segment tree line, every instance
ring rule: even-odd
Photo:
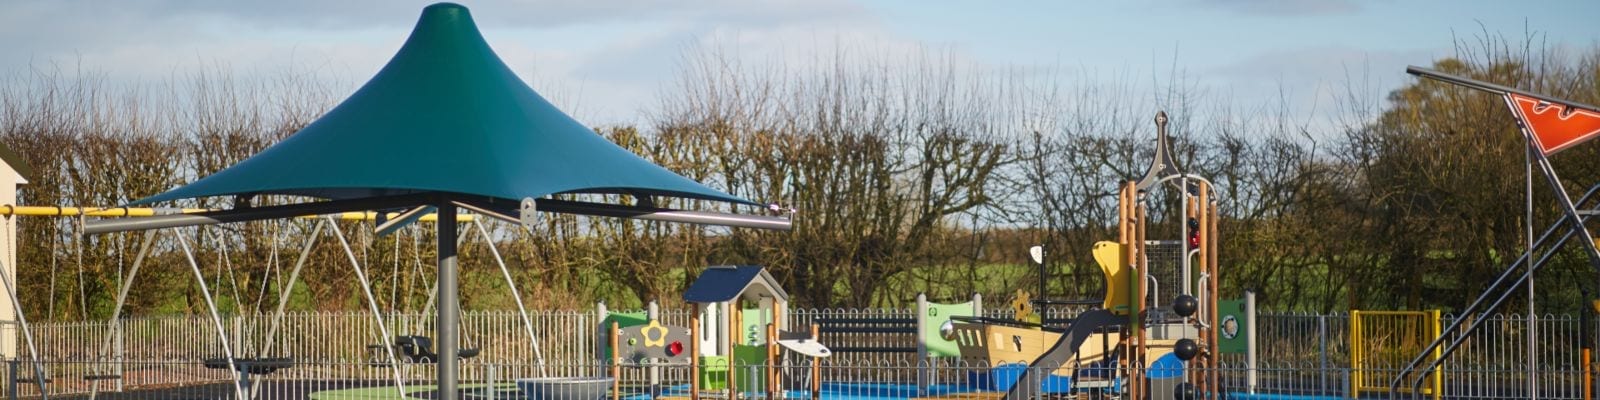
[[[1116,185],[1142,175],[1154,150],[1153,115],[1159,109],[1171,115],[1175,155],[1186,170],[1214,182],[1220,211],[1223,296],[1251,289],[1271,309],[1321,311],[1463,306],[1525,247],[1523,143],[1500,98],[1445,85],[1414,80],[1387,94],[1371,93],[1360,79],[1347,82],[1331,121],[1297,114],[1287,99],[1265,99],[1258,108],[1238,109],[1178,79],[1151,95],[1129,82],[1013,69],[981,69],[932,52],[899,59],[837,53],[811,66],[765,65],[707,50],[688,53],[672,87],[639,125],[597,127],[596,133],[667,168],[738,196],[795,208],[793,231],[772,232],[547,214],[531,229],[486,222],[487,235],[462,243],[463,303],[469,308],[506,308],[511,299],[488,247],[501,252],[525,301],[540,307],[583,307],[597,300],[628,307],[651,299],[672,303],[703,266],[756,263],[770,267],[800,306],[903,306],[919,292],[952,301],[976,292],[995,299],[1039,286],[1024,251],[1034,243],[1047,247],[1050,298],[1098,298],[1103,284],[1088,250],[1095,241],[1115,239]],[[20,193],[21,205],[115,206],[181,185],[245,159],[314,120],[343,96],[309,73],[245,79],[209,71],[139,88],[113,85],[95,73],[38,68],[0,85],[0,140],[27,159],[36,173]],[[16,217],[18,225],[18,277],[30,319],[104,319],[143,239],[139,234],[80,236],[81,218]],[[290,219],[181,230],[225,312],[271,309],[316,221]],[[1433,62],[1435,69],[1588,103],[1600,103],[1600,47],[1572,51],[1491,38],[1457,44],[1456,56]],[[394,236],[375,236],[370,223],[340,222],[383,308],[401,310],[425,309],[433,267],[431,225],[421,224]],[[128,302],[133,314],[204,311],[185,257],[169,237],[157,242]],[[348,257],[333,237],[320,238],[291,298],[294,309],[352,309],[363,301]],[[1596,275],[1579,251],[1566,251],[1543,273],[1538,298],[1544,311],[1575,310],[1595,295]],[[1590,188],[1600,176],[1600,146],[1588,143],[1553,157],[1571,193]],[[1535,180],[1535,223],[1540,231],[1558,216],[1547,185]],[[1172,201],[1153,202],[1152,237],[1177,230]],[[701,201],[654,199],[666,206],[752,213],[760,209]],[[170,206],[230,207],[232,199],[203,199]],[[266,196],[257,205],[296,200]],[[625,196],[606,196],[599,201],[634,202]]]

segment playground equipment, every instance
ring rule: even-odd
[[[651,303],[647,317],[642,318],[632,315],[611,315],[604,320],[606,339],[602,354],[607,355],[610,376],[606,377],[612,398],[617,398],[621,395],[622,367],[628,366],[653,368],[668,365],[690,365],[692,370],[698,365],[696,329],[662,325],[655,304]],[[588,380],[583,380],[578,383],[564,382],[547,382],[542,384],[552,391],[565,391],[558,386],[567,385],[587,386],[593,383]],[[652,380],[651,393],[659,393],[659,382]],[[537,390],[532,392],[524,391],[531,399],[539,399]],[[652,373],[652,379],[658,378],[658,374]]]
[[[918,293],[915,314],[908,317],[860,317],[849,315],[815,318],[807,330],[786,330],[789,296],[761,266],[708,266],[682,296],[695,307],[689,327],[663,325],[653,304],[643,315],[609,311],[602,303],[598,309],[606,338],[598,354],[606,355],[613,378],[621,378],[622,368],[648,368],[671,365],[690,365],[691,383],[687,390],[668,390],[652,385],[650,394],[661,395],[670,392],[692,398],[715,394],[726,396],[766,394],[807,394],[816,399],[825,392],[818,363],[836,352],[915,352],[918,361],[957,357],[961,354],[953,323],[982,316],[982,296],[956,304],[939,304]],[[916,386],[910,386],[906,395],[944,394],[952,388],[933,385],[933,365],[920,362]],[[810,375],[785,380],[781,375],[787,353],[810,359]],[[850,342],[855,335],[872,336],[878,343],[827,347],[827,342]],[[811,385],[797,393],[783,388],[782,383],[802,381]],[[764,372],[751,377],[733,367],[756,365]],[[882,341],[915,343],[915,347],[883,346]],[[613,395],[621,396],[621,387],[613,387]]]
[[[394,347],[400,350],[400,354],[414,363],[432,363],[438,361],[438,355],[433,350],[434,346],[430,337],[414,335],[395,336]],[[458,350],[458,354],[462,359],[475,357],[481,350],[477,348],[463,348]]]
[[[1218,318],[1217,217],[1209,180],[1183,171],[1171,156],[1166,114],[1158,112],[1156,153],[1150,167],[1141,180],[1123,182],[1118,193],[1118,240],[1096,243],[1092,252],[1104,275],[1107,290],[1097,309],[1086,311],[1060,329],[1022,320],[1027,309],[1020,306],[1017,320],[966,320],[955,325],[962,356],[969,361],[993,365],[994,386],[1007,390],[1005,398],[1021,400],[1038,397],[1045,392],[1081,392],[1092,388],[1103,393],[1119,393],[1135,399],[1172,399],[1179,391],[1209,398],[1219,398],[1223,392],[1216,370],[1219,351]],[[1177,215],[1178,240],[1151,240],[1147,231],[1151,205],[1164,206],[1175,197],[1177,210],[1163,215]],[[1043,251],[1029,249],[1036,262],[1042,263]],[[1163,197],[1155,190],[1169,187],[1177,193]],[[1186,372],[1188,366],[1198,367],[1195,372]],[[1167,286],[1166,297],[1161,297],[1163,285]]]
[[[706,186],[654,164],[594,134],[593,130],[560,111],[521,81],[493,51],[475,25],[466,6],[442,2],[424,8],[409,38],[380,72],[332,110],[291,136],[240,162],[198,180],[160,194],[135,201],[132,205],[216,197],[244,199],[265,195],[303,196],[324,199],[286,205],[252,207],[241,201],[232,209],[202,213],[94,221],[85,225],[85,234],[184,227],[355,211],[401,209],[411,216],[437,209],[438,310],[434,325],[439,357],[435,375],[440,400],[459,399],[459,297],[457,255],[458,226],[456,217],[461,209],[532,228],[540,211],[678,222],[786,230],[791,222],[780,216],[677,210],[656,207],[655,198],[695,199],[749,206],[762,205]],[[556,199],[557,195],[585,195],[599,202]],[[378,228],[380,232],[413,222],[403,218]],[[366,149],[353,155],[340,149]],[[621,194],[635,200],[622,204]]]
[[[1574,202],[1548,157],[1557,152],[1600,135],[1600,107],[1575,102],[1424,68],[1409,66],[1406,73],[1501,96],[1517,121],[1519,130],[1526,140],[1528,164],[1528,242],[1526,250],[1467,307],[1456,313],[1462,316],[1484,313],[1499,308],[1517,288],[1522,287],[1575,236],[1583,244],[1592,243],[1596,246],[1581,246],[1592,269],[1600,273],[1600,244],[1586,222],[1600,214],[1600,202],[1595,196],[1600,184],[1592,186]],[[1445,361],[1484,324],[1484,318],[1457,318],[1417,352],[1413,359],[1396,374],[1389,384],[1389,397],[1397,397],[1406,381],[1410,380],[1410,394],[1414,397],[1423,393],[1423,386]],[[1547,180],[1561,215],[1537,238],[1533,238],[1532,217],[1532,170],[1536,167]],[[1592,372],[1585,345],[1584,376],[1587,381]],[[1530,365],[1527,381],[1534,383],[1536,371]],[[1580,283],[1579,290],[1589,297],[1589,291]],[[1462,330],[1461,325],[1468,320],[1473,321]],[[1531,386],[1528,394],[1533,395],[1537,389]],[[1559,230],[1562,236],[1551,240]]]
[[[1420,352],[1426,341],[1441,334],[1441,314],[1439,310],[1416,311],[1373,311],[1351,310],[1350,315],[1350,332],[1351,394],[1358,396],[1362,393],[1387,391],[1389,382],[1398,377],[1398,372],[1392,366],[1402,364],[1410,356]],[[1435,372],[1430,375],[1418,394],[1425,395],[1436,400],[1442,398],[1443,374]],[[1436,348],[1431,351],[1431,360],[1436,360],[1442,352]]]
[[[819,341],[819,329],[816,325],[802,331],[785,331],[788,295],[762,266],[709,266],[684,293],[684,300],[694,305],[690,326],[686,328],[662,324],[653,303],[645,315],[606,312],[603,303],[599,312],[603,317],[602,328],[608,338],[600,354],[606,355],[614,385],[620,381],[622,367],[651,367],[667,365],[686,365],[690,367],[691,383],[687,396],[696,400],[707,391],[724,391],[730,399],[744,392],[783,393],[782,380],[778,375],[783,348],[812,360],[811,393],[819,394],[820,375],[816,374],[818,359],[830,356],[832,351]],[[735,365],[764,365],[762,376],[740,376]],[[620,387],[612,386],[612,398],[621,397]],[[661,388],[652,386],[652,393],[660,393]]]
[[[277,289],[281,296],[272,316],[272,322],[264,340],[256,343],[259,347],[254,349],[236,348],[227,342],[227,336],[219,326],[216,334],[223,345],[221,357],[199,360],[203,367],[232,371],[239,396],[250,396],[251,375],[269,374],[295,365],[294,358],[275,353],[279,329],[288,299],[314,245],[325,233],[336,237],[350,262],[372,313],[385,338],[390,331],[377,307],[371,285],[343,232],[333,221],[371,221],[376,224],[408,218],[413,221],[436,222],[437,215],[420,213],[410,216],[400,213],[348,212],[321,216],[301,217],[315,222],[293,270]],[[94,216],[110,218],[209,212],[203,209],[10,206],[0,206],[0,215],[48,217]],[[441,358],[434,351],[431,338],[417,335],[393,336],[393,344],[368,346],[368,365],[394,367],[401,360],[412,363],[432,363]],[[123,378],[120,365],[106,366],[111,343],[117,332],[108,332],[95,360],[83,377],[90,385],[90,398],[98,397],[102,382],[113,382],[119,389]],[[111,319],[119,318],[140,270],[162,231],[149,231],[144,236],[138,252],[120,287]],[[199,266],[192,249],[179,233],[179,246],[195,275],[214,321],[219,319],[214,294],[199,272]],[[520,297],[515,286],[510,285],[513,296],[518,300],[520,315],[536,357],[542,368],[543,361],[526,312],[520,305]],[[490,238],[482,222],[469,215],[458,215],[455,220],[475,226],[481,238]],[[222,242],[221,231],[197,228],[197,233]],[[492,244],[491,251],[504,276],[509,280],[509,271]],[[228,277],[233,277],[233,266],[223,254],[218,271],[225,269]],[[479,349],[458,349],[458,357],[467,358],[477,356]],[[234,298],[238,299],[238,285],[232,278],[219,281],[232,285]],[[273,240],[271,253],[277,255],[280,241]],[[395,379],[397,390],[403,390],[403,380]],[[255,311],[262,312],[262,304],[257,302]],[[47,393],[42,385],[47,379],[40,380],[42,393]],[[469,231],[461,240],[471,239]]]
[[[726,388],[730,394],[737,393],[740,386],[759,387],[764,379],[769,392],[775,393],[779,390],[775,379],[748,377],[741,381],[733,365],[766,364],[771,372],[777,360],[773,351],[777,345],[766,332],[770,329],[783,330],[786,326],[788,296],[775,279],[761,266],[713,266],[702,272],[684,293],[683,299],[695,306],[693,325],[698,327],[700,334],[695,340],[700,346],[697,354],[699,370],[693,372],[696,382],[711,390]]]
[[[615,379],[607,377],[591,378],[548,377],[544,378],[529,378],[516,380],[515,384],[524,399],[564,400],[593,400],[605,397],[615,384]]]
[[[960,356],[957,333],[952,329],[954,322],[978,317],[982,312],[980,295],[965,303],[945,304],[929,302],[924,294],[917,297],[916,315],[905,317],[818,316],[808,330],[786,330],[787,294],[764,268],[757,266],[719,266],[706,269],[686,291],[683,299],[695,306],[689,328],[665,325],[657,318],[654,305],[644,314],[610,312],[601,304],[602,332],[609,336],[599,354],[606,354],[613,378],[620,378],[623,367],[647,368],[674,365],[690,365],[691,384],[688,390],[652,387],[651,393],[696,398],[706,395],[732,396],[757,394],[806,395],[816,398],[829,391],[821,380],[819,360],[838,352],[915,352],[919,361]],[[810,359],[810,376],[799,378],[811,386],[800,391],[786,391],[782,383],[797,381],[779,376],[786,352]],[[902,390],[905,397],[949,393],[957,388],[932,384],[932,366],[923,362],[917,383]],[[872,345],[825,346],[834,340],[849,342],[853,335],[868,335],[881,342]],[[760,365],[764,375],[746,376],[733,366]],[[882,341],[916,343],[916,347],[885,346]],[[614,388],[613,395],[621,396],[621,388]]]

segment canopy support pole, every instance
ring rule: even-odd
[[[458,228],[456,219],[457,211],[456,205],[447,200],[439,202],[438,209],[439,220],[437,224],[438,267],[437,282],[438,290],[436,322],[438,354],[439,358],[437,368],[438,400],[458,400],[459,396],[457,389],[459,374],[459,305],[457,279],[457,244]]]

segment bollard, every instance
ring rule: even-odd
[[[498,398],[498,390],[495,364],[490,363],[486,363],[484,367],[485,371],[485,376],[487,387],[486,392],[491,399]]]
[[[746,375],[748,378],[750,383],[751,384],[747,386],[751,389],[752,394],[752,398],[754,398],[754,389],[758,389],[756,385],[757,377],[762,376],[757,374],[759,364],[752,364],[747,365],[748,374]]]
[[[1328,332],[1327,327],[1327,315],[1318,315],[1318,322],[1319,352],[1319,368],[1324,369],[1329,369],[1327,337]],[[1326,393],[1328,390],[1328,380],[1326,374],[1320,374],[1320,393]],[[1251,335],[1256,334],[1252,330]]]
[[[245,400],[254,398],[251,386],[250,373],[250,361],[240,361],[238,366],[239,370],[240,383],[242,394],[245,398],[240,400]]]
[[[17,379],[18,361],[14,359],[7,361],[8,366],[7,383],[8,398],[11,400],[17,400],[18,396],[17,385],[18,387]]]

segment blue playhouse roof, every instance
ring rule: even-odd
[[[737,298],[752,290],[756,291],[756,295],[773,297],[783,302],[788,302],[788,297],[776,280],[762,266],[752,265],[741,265],[739,266],[712,266],[703,271],[685,292],[683,300],[695,303],[712,303],[729,301]]]

